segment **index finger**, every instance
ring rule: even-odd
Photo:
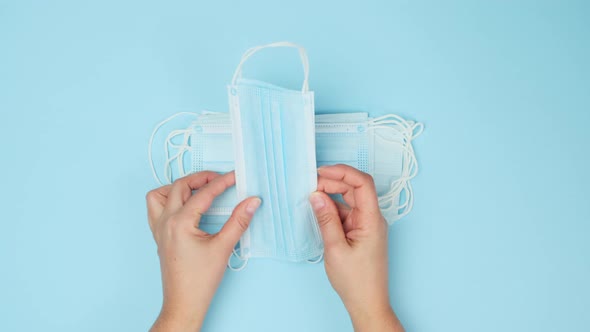
[[[196,220],[196,226],[198,226],[201,215],[207,211],[213,202],[213,200],[235,184],[235,172],[232,171],[217,177],[202,187],[193,195],[188,199],[182,209],[181,213],[187,215]]]
[[[192,195],[192,191],[198,189],[219,176],[219,174],[211,171],[204,171],[195,173],[176,180],[173,184],[168,194],[168,199],[165,208],[166,211],[171,212],[179,210]]]
[[[356,209],[363,212],[380,213],[378,202],[378,199],[373,179],[370,175],[350,166],[341,164],[319,167],[318,170],[318,174],[322,177],[332,180],[340,181],[345,184],[353,188],[353,195]]]
[[[165,204],[166,206],[167,197],[171,188],[171,185],[165,185],[163,186],[152,190],[146,194],[146,199],[148,215],[148,220],[150,228],[153,232],[154,229],[154,225],[158,219],[162,214]]]

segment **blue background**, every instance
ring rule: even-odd
[[[590,327],[590,201],[590,60],[590,4],[585,1],[363,1],[358,3],[306,1],[256,1],[233,3],[226,1],[104,1],[0,2],[0,140],[1,144],[0,321],[2,331],[139,331],[148,329],[157,315],[161,301],[160,278],[156,248],[146,222],[144,194],[155,186],[147,164],[147,140],[155,123],[176,111],[227,110],[226,86],[242,53],[250,46],[286,39],[306,46],[311,62],[310,86],[316,93],[316,109],[341,111],[360,110],[376,115],[393,112],[425,123],[426,131],[415,143],[421,169],[415,181],[415,211],[390,229],[391,300],[408,331],[587,331]],[[208,315],[204,331],[351,331],[349,319],[320,265],[300,265],[254,259],[242,273],[227,272]],[[300,85],[300,68],[294,51],[259,58],[246,69],[260,78],[287,85]]]

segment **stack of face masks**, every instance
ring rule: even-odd
[[[308,201],[309,194],[317,189],[317,166],[337,164],[347,164],[373,176],[378,194],[380,207],[389,224],[408,214],[413,206],[411,179],[417,175],[418,167],[411,141],[423,131],[423,125],[392,114],[374,118],[369,117],[367,113],[350,113],[314,114],[313,93],[308,90],[308,62],[304,49],[294,44],[283,42],[252,48],[245,53],[228,88],[230,113],[207,112],[191,113],[183,112],[165,120],[157,126],[150,140],[150,160],[155,178],[162,184],[170,183],[175,179],[190,173],[206,170],[221,172],[236,171],[236,185],[217,198],[201,220],[200,227],[211,234],[219,231],[239,201],[250,196],[260,196],[263,202],[234,253],[242,268],[250,257],[268,257],[291,261],[319,261],[324,250],[317,223]],[[258,51],[268,47],[296,47],[301,55],[305,76],[301,91],[286,89],[259,81],[241,79],[241,69],[247,59]],[[151,149],[155,133],[172,118],[183,114],[195,117],[185,128],[172,130],[165,141],[164,181],[159,178],[152,160]]]

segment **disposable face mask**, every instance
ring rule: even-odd
[[[307,83],[307,69],[303,91],[286,90],[263,82],[239,79],[240,69],[246,59],[260,48],[255,48],[245,54],[229,88],[230,106],[241,97],[246,107],[233,108],[234,122],[229,114],[204,111],[200,113],[183,112],[166,119],[156,127],[150,141],[150,159],[154,175],[161,184],[170,183],[175,179],[190,173],[206,170],[225,172],[236,169],[237,186],[230,189],[216,199],[209,210],[203,215],[199,227],[211,234],[219,231],[238,202],[249,195],[263,196],[263,205],[289,189],[287,179],[296,179],[299,175],[283,176],[284,167],[289,167],[289,163],[275,157],[282,151],[297,151],[298,147],[285,145],[269,148],[279,136],[272,125],[277,119],[256,124],[263,126],[270,123],[270,127],[247,128],[245,138],[265,143],[246,144],[242,126],[261,120],[252,118],[253,114],[246,114],[246,123],[240,117],[251,107],[259,109],[258,116],[262,115],[262,106],[267,110],[281,109],[282,102],[295,98],[295,105],[304,114],[313,113],[313,95],[305,94]],[[372,175],[375,181],[382,212],[390,224],[408,214],[413,206],[413,196],[411,180],[419,170],[411,142],[423,131],[423,124],[407,121],[393,114],[371,119],[367,113],[338,113],[334,114],[319,114],[315,116],[315,165],[311,171],[316,179],[316,166],[328,165],[340,163],[347,164]],[[321,239],[312,213],[302,225],[283,222],[283,215],[292,216],[291,212],[272,208],[269,213],[276,219],[265,219],[257,229],[254,219],[240,243],[240,247],[234,252],[235,256],[247,263],[248,257],[271,257],[295,261],[309,260],[322,254]],[[156,132],[175,116],[190,115],[197,118],[186,128],[171,130],[165,141],[164,180],[158,177],[151,153],[151,148]],[[237,165],[234,160],[243,160],[246,154],[266,159],[262,162],[267,169],[274,168],[275,181],[282,180],[282,184],[272,183],[271,177],[258,169],[247,175],[246,167]],[[294,192],[305,200],[291,201],[310,211],[307,202],[308,195],[317,188],[310,178],[308,183],[303,180],[305,189]],[[258,181],[253,187],[267,185],[260,193],[248,192],[248,183],[240,185],[241,173]],[[238,92],[239,85],[249,92],[259,91],[243,97]],[[305,127],[296,134],[304,133],[309,141],[310,129]],[[238,139],[234,133],[241,130],[242,139]],[[311,163],[311,155],[301,157]],[[305,70],[307,60],[301,53]],[[286,46],[282,44],[274,44],[270,46]],[[300,150],[311,151],[307,147]],[[241,147],[236,152],[235,146]],[[287,237],[292,242],[285,242]],[[266,176],[267,180],[259,181]]]
[[[411,142],[423,131],[423,124],[406,120],[393,114],[371,119],[367,113],[349,113],[318,114],[315,116],[316,154],[317,166],[339,164],[347,164],[373,176],[382,213],[390,225],[411,212],[414,200],[411,182],[418,172],[418,165]],[[154,177],[162,183],[171,183],[173,179],[194,172],[209,170],[220,172],[226,172],[234,169],[231,119],[228,113],[205,112],[189,114],[195,118],[185,129],[172,130],[166,142],[168,161],[164,164],[165,179],[161,182],[153,168]],[[238,202],[234,187],[216,199],[201,221],[201,225],[212,232],[218,232]],[[172,143],[173,133],[179,138],[178,143]],[[182,157],[185,152],[190,158]]]
[[[316,219],[308,199],[309,195],[317,189],[317,179],[315,147],[314,104],[313,93],[308,88],[308,60],[304,49],[294,44],[283,42],[252,48],[245,53],[235,72],[232,82],[228,87],[230,116],[232,125],[237,197],[239,201],[251,196],[259,196],[263,202],[240,241],[240,249],[236,252],[241,259],[252,257],[267,257],[296,262],[314,259],[323,254],[323,244]],[[305,77],[301,91],[290,90],[261,81],[241,79],[242,67],[251,56],[260,50],[271,47],[293,47],[298,49],[302,60]]]

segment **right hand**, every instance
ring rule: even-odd
[[[380,211],[375,186],[371,176],[347,165],[322,166],[318,170],[318,190],[310,195],[311,204],[319,224],[324,244],[324,257],[326,273],[334,289],[338,293],[351,317],[355,331],[403,331],[403,327],[395,315],[389,302],[388,281],[387,236],[388,226]],[[345,204],[333,201],[327,194],[342,194]]]

